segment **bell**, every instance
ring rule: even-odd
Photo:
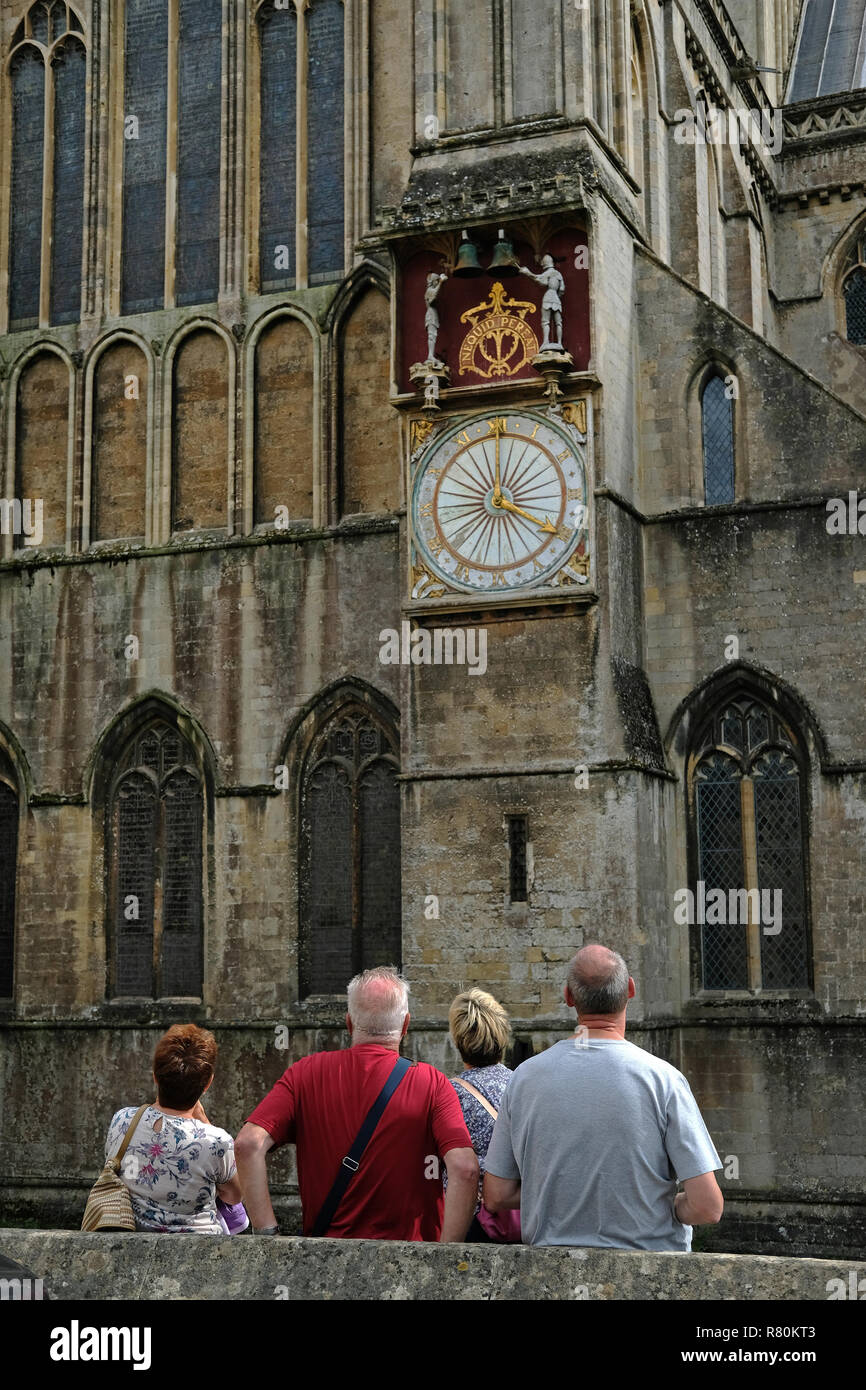
[[[483,269],[478,260],[478,246],[464,235],[459,247],[457,260],[452,274],[456,277],[467,278],[478,277],[483,273]]]
[[[512,243],[504,237],[504,233],[501,230],[487,273],[497,278],[508,278],[518,275],[520,271],[520,263],[515,255]]]

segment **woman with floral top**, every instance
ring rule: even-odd
[[[501,1063],[511,1035],[508,1014],[493,996],[476,987],[456,996],[449,1010],[450,1033],[464,1066],[461,1076],[452,1079],[483,1177],[486,1157],[499,1107],[512,1072]],[[495,1216],[486,1211],[480,1200],[465,1240],[480,1242],[516,1243],[520,1241],[519,1211],[511,1211]]]
[[[200,1101],[212,1083],[218,1050],[213,1034],[192,1024],[172,1026],[157,1043],[153,1059],[153,1076],[157,1092],[155,1103],[144,1111],[122,1162],[120,1175],[129,1189],[138,1231],[223,1234],[229,1229],[218,1211],[217,1200],[231,1207],[242,1202],[242,1195],[235,1162],[233,1140],[227,1132],[210,1124]],[[111,1121],[106,1142],[106,1159],[116,1152],[138,1107],[121,1108]]]

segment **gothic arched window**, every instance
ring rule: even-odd
[[[866,345],[866,233],[858,241],[853,254],[848,263],[848,268],[843,281],[843,294],[845,303],[846,323],[846,334],[849,341],[859,345]]]
[[[733,400],[732,378],[726,379],[719,371],[713,371],[704,383],[700,396],[703,464],[705,502],[707,506],[728,503],[734,501],[734,461]]]
[[[13,997],[14,981],[14,956],[15,910],[19,813],[19,804],[16,781],[0,752],[0,1000]]]
[[[345,250],[344,169],[344,0],[264,0],[255,13],[259,60],[259,277],[262,292],[305,286],[340,278],[344,272]]]
[[[10,193],[9,320],[11,329],[72,322],[79,318],[81,293],[84,201],[86,55],[81,23],[71,6],[58,0],[36,0],[15,31],[9,67],[12,112]]]
[[[399,771],[397,736],[365,706],[353,703],[343,706],[318,733],[303,766],[300,794],[300,995],[343,994],[350,978],[359,971],[380,964],[401,965],[401,883]]]
[[[689,791],[695,855],[695,927],[700,939],[702,989],[760,991],[809,988],[810,962],[806,893],[805,780],[802,746],[795,732],[768,706],[747,693],[725,701],[702,728],[690,760]]]
[[[149,998],[200,997],[202,989],[203,859],[203,783],[191,745],[169,724],[157,719],[132,739],[114,777],[109,810],[109,920],[112,945],[110,994],[117,997],[130,996]]]
[[[124,9],[123,186],[121,282],[121,314],[214,301],[219,293],[219,257],[222,4],[220,0],[127,0]]]

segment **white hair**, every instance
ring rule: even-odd
[[[393,966],[371,968],[354,977],[347,986],[348,1010],[355,1033],[370,1038],[390,1041],[399,1040],[408,1008],[409,986]]]

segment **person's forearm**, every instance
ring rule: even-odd
[[[499,1197],[497,1201],[495,1211],[517,1210],[521,1208],[521,1193],[520,1184],[518,1183],[514,1191]],[[489,1205],[485,1196],[485,1205],[489,1210],[493,1210]]]
[[[278,1225],[273,1208],[269,1191],[265,1152],[259,1152],[247,1156],[237,1155],[238,1175],[243,1192],[243,1200],[253,1228],[260,1229]]]
[[[440,1243],[459,1242],[464,1240],[473,1216],[478,1196],[478,1177],[464,1177],[450,1175],[445,1195],[443,1226],[440,1237]]]
[[[677,1220],[682,1224],[692,1226],[706,1223],[706,1219],[701,1212],[695,1210],[690,1206],[687,1195],[683,1190],[675,1194],[674,1209]]]

